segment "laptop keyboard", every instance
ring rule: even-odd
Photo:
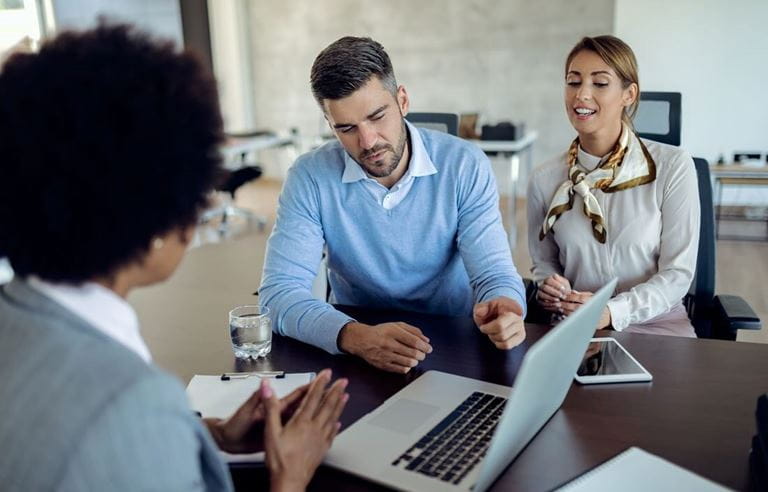
[[[506,398],[480,392],[475,392],[392,463],[393,466],[416,472],[448,482],[458,484],[476,465],[485,455],[494,431],[506,403]]]

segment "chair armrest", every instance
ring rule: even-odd
[[[742,297],[731,295],[721,295],[715,296],[714,303],[714,310],[713,314],[716,319],[716,324],[735,336],[736,330],[740,329],[755,330],[760,330],[762,327],[761,321],[746,301]]]

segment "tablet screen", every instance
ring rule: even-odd
[[[584,358],[580,366],[577,371],[577,376],[591,376],[614,375],[633,374],[644,373],[643,368],[637,364],[621,346],[612,339],[606,339],[598,341],[591,341]]]

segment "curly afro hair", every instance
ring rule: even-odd
[[[38,54],[18,54],[7,60],[0,73],[0,257],[6,256],[19,276],[34,274],[53,282],[77,283],[114,273],[119,268],[143,257],[153,236],[195,223],[213,185],[220,176],[220,155],[218,149],[223,133],[215,81],[192,54],[177,52],[171,42],[158,42],[128,26],[103,24],[86,32],[65,32],[43,45]]]

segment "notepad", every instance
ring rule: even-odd
[[[201,413],[202,417],[215,418],[226,418],[232,415],[259,387],[261,383],[261,378],[257,376],[240,379],[222,380],[220,375],[195,375],[188,385],[186,391],[192,409]],[[270,378],[270,384],[278,398],[282,398],[295,389],[310,382],[316,373],[304,373],[286,374],[284,378]],[[219,451],[223,460],[230,464],[250,464],[264,462],[264,452],[240,454],[232,454]]]
[[[234,379],[227,381],[221,381],[221,375],[195,375],[190,382],[186,390],[192,409],[201,413],[202,417],[211,418],[228,418],[258,389],[261,383],[261,378],[255,376],[244,379]],[[310,382],[314,376],[314,373],[295,373],[293,374],[286,374],[284,378],[270,378],[270,384],[276,394],[280,399],[295,389]]]
[[[594,469],[573,480],[557,491],[560,492],[595,492],[621,490],[623,492],[645,492],[651,490],[655,492],[674,492],[692,490],[699,492],[714,492],[731,490],[637,447],[632,447]]]

